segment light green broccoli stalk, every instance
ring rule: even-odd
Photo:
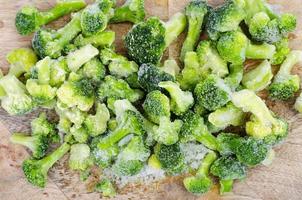
[[[102,196],[106,197],[110,197],[110,198],[115,196],[116,194],[116,190],[114,186],[110,180],[108,179],[103,179],[98,183],[96,184],[96,188],[94,189],[98,192],[101,192],[102,194]]]
[[[32,49],[26,48],[18,48],[20,49],[15,49],[11,51],[7,54],[6,59],[10,65],[9,74],[18,77],[22,75],[24,73],[30,72],[31,68],[35,65],[38,60],[36,55]]]
[[[167,90],[170,95],[171,100],[170,104],[171,108],[171,111],[177,115],[181,115],[188,111],[193,105],[194,103],[194,99],[192,93],[188,91],[182,91],[177,83],[170,81],[166,81],[164,82],[160,82],[158,85],[158,86]]]
[[[78,72],[78,73],[87,78],[91,79],[97,84],[102,80],[105,78],[106,74],[106,68],[99,59],[95,58],[92,59],[86,63],[84,65]]]
[[[272,99],[281,100],[286,100],[292,97],[293,97],[294,93],[298,91],[300,87],[300,79],[298,75],[291,75],[291,71],[294,66],[298,63],[302,61],[302,51],[295,51],[295,50],[290,52],[286,59],[280,67],[279,71],[278,72],[274,78],[273,83],[269,86],[269,90],[270,96]]]
[[[71,130],[69,130],[71,135],[72,135],[76,142],[77,141],[79,143],[86,143],[88,141],[89,135],[88,130],[84,127],[78,127],[74,125],[69,129]]]
[[[232,91],[234,91],[239,87],[241,82],[243,78],[244,65],[235,65],[231,64],[229,67],[230,74],[224,79],[224,82],[230,87]]]
[[[180,60],[184,61],[187,52],[193,51],[195,48],[199,39],[201,32],[204,19],[205,15],[207,14],[208,10],[206,2],[205,2],[201,0],[192,0],[185,8],[185,14],[187,18],[188,24],[188,32],[185,40],[182,46]]]
[[[119,154],[116,161],[112,167],[116,174],[122,176],[132,176],[140,172],[144,166],[144,162],[147,161],[147,160],[150,155],[150,151],[146,146],[142,138],[143,137],[135,136],[130,141],[127,145]]]
[[[22,168],[25,176],[28,181],[29,182],[34,185],[42,188],[45,187],[47,180],[47,174],[49,169],[60,159],[69,151],[70,147],[67,143],[63,143],[62,145],[53,152],[42,159],[40,160],[36,160],[31,158],[24,161],[22,165]]]
[[[94,35],[85,37],[81,34],[74,39],[74,44],[79,47],[81,47],[90,44],[96,47],[109,47],[114,43],[115,39],[115,32],[111,31],[104,31]]]
[[[22,35],[28,35],[32,33],[44,25],[61,17],[72,12],[79,10],[86,6],[86,4],[84,0],[57,0],[57,2],[54,7],[47,11],[42,12],[37,9],[37,8],[30,6],[26,6],[17,12],[15,20],[15,25],[17,29],[18,32]]]
[[[220,189],[220,194],[224,194],[232,191],[233,181],[233,180],[238,179],[242,179],[246,177],[246,170],[247,172],[246,166],[236,159],[235,157],[231,156],[223,156],[214,161],[215,162],[211,165],[210,172],[212,175],[219,177]]]
[[[272,69],[271,68],[271,64],[266,60],[265,59],[262,63],[255,68],[244,74],[242,81],[242,85],[248,89],[255,91],[255,92],[260,91],[264,89],[270,84],[273,77]]]
[[[229,126],[240,126],[244,124],[246,115],[242,110],[236,107],[231,103],[229,103],[224,107],[220,108],[209,114],[208,119],[209,122],[216,127],[222,130],[228,127]]]
[[[213,182],[209,176],[209,171],[212,164],[217,158],[217,157],[216,153],[211,151],[212,152],[207,153],[207,154],[202,161],[201,165],[199,167],[198,171],[197,171],[195,176],[191,176],[184,178],[183,183],[186,189],[186,190],[195,195],[201,195],[209,191],[213,185]]]
[[[165,60],[164,64],[160,69],[166,73],[167,73],[173,76],[174,77],[175,77],[179,74],[180,70],[180,68],[177,63],[174,59],[167,59],[169,60]]]
[[[137,24],[129,31],[125,37],[125,44],[129,57],[139,65],[146,63],[158,64],[162,56],[165,49],[185,30],[186,24],[186,19],[185,14],[179,13],[174,14],[169,21],[165,23],[156,17],[152,17],[144,21]]]
[[[266,43],[260,44],[255,44],[250,41],[249,42],[246,51],[246,58],[251,59],[272,59],[276,52],[276,47],[273,45]]]
[[[272,65],[277,65],[282,64],[284,60],[285,60],[287,56],[290,52],[289,43],[289,41],[287,37],[284,37],[279,41],[273,44],[276,46],[276,51],[273,57],[270,62],[271,62]]]
[[[90,155],[90,149],[88,145],[86,144],[75,144],[71,146],[70,150],[69,165],[70,169],[75,170],[79,170],[83,171],[90,167],[93,163],[91,158]]]
[[[302,113],[302,95],[300,94],[298,98],[296,100],[294,107],[296,110],[297,111],[300,113]]]
[[[130,61],[125,57],[121,55],[116,54],[113,50],[108,48],[105,48],[101,50],[100,57],[103,64],[108,65],[108,67],[110,74],[118,77],[121,78],[127,77],[134,73],[138,71],[138,66],[135,62],[131,61]]]
[[[145,17],[145,11],[144,0],[126,0],[126,1],[122,6],[115,8],[113,17],[110,20],[111,24],[112,23],[128,22],[137,23],[143,21]]]
[[[100,104],[99,102],[96,106],[96,114],[94,115],[88,115],[86,118],[84,123],[87,130],[90,136],[97,136],[104,133],[106,131],[107,127],[107,123],[110,118],[110,114],[105,104]]]
[[[30,112],[35,106],[33,101],[26,91],[25,85],[21,82],[14,76],[10,75],[6,75],[0,79],[0,85],[3,89],[5,92],[5,96],[2,97],[1,102],[1,107],[7,112],[11,115],[21,115]]]

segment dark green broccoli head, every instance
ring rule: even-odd
[[[78,95],[82,96],[89,97],[89,98],[94,96],[94,87],[91,79],[87,78],[81,78],[80,80],[76,81],[73,83],[74,85],[75,90]]]
[[[42,22],[39,15],[39,11],[34,7],[28,6],[26,6],[17,12],[15,22],[16,27],[18,32],[22,35],[27,35],[33,32],[39,27]]]
[[[34,185],[40,187],[45,187],[47,180],[47,171],[41,170],[41,166],[39,162],[39,161],[32,159],[28,159],[23,162],[22,167],[24,174],[28,181],[29,182]]]
[[[277,82],[273,83],[269,86],[269,90],[270,96],[272,99],[287,100],[295,95],[293,94],[298,91],[300,86],[300,79],[297,75],[293,75],[286,80],[283,80],[283,82]]]
[[[139,23],[132,28],[127,34],[125,38],[125,45],[128,51],[130,58],[140,65],[144,63],[150,63],[157,64],[161,58],[165,48],[165,28],[162,22],[156,17],[150,17],[147,21]]]
[[[203,178],[197,177],[188,177],[184,179],[183,183],[186,189],[190,192],[195,195],[201,195],[209,191],[213,184],[212,180],[210,178],[206,177],[201,177]]]

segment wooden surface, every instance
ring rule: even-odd
[[[214,200],[218,199],[237,200],[298,200],[302,199],[302,118],[292,109],[293,99],[290,103],[285,103],[267,101],[267,103],[273,111],[289,120],[290,124],[290,133],[288,138],[284,144],[276,148],[276,158],[271,166],[260,166],[250,170],[246,179],[240,182],[235,182],[233,194],[222,197],[219,196],[217,186],[206,195],[198,198],[187,193],[183,188],[179,180],[169,180],[159,184],[152,184],[145,186],[139,186],[124,189],[120,195],[115,198],[120,200],[127,199],[137,200],[139,199],[186,200],[201,199]],[[78,174],[68,169],[66,162],[67,156],[50,170],[48,183],[46,189],[39,189],[28,184],[24,178],[20,168],[20,164],[24,158],[28,157],[28,152],[23,148],[19,146],[10,144],[8,140],[11,131],[29,131],[29,125],[30,121],[33,117],[37,116],[37,112],[21,117],[10,117],[2,109],[0,112],[0,200],[39,200],[54,199],[58,200],[73,199],[79,199],[83,200],[90,199],[100,199],[99,193],[87,192],[94,180],[93,177],[87,182],[83,183],[79,180]],[[5,60],[5,56],[10,50],[20,47],[26,47],[30,45],[30,37],[22,37],[17,34],[14,27],[14,19],[16,11],[23,5],[32,4],[42,9],[48,9],[54,1],[25,0],[15,1],[0,0],[0,67],[5,70],[9,67]],[[174,13],[182,9],[188,0],[146,0],[146,8],[149,15],[159,15],[164,21]],[[298,29],[292,37],[291,46],[295,49],[302,49],[302,5],[301,0],[272,0],[271,3],[279,5],[273,7],[279,10],[291,12],[297,15],[299,19]],[[116,26],[110,26],[113,30],[117,31],[118,39],[116,46],[119,51],[123,51],[123,46],[120,37],[127,32],[129,25],[123,24]],[[180,43],[173,43],[167,52],[167,56],[177,56]],[[60,20],[51,26],[57,27],[61,26],[66,18]],[[297,66],[294,72],[302,76],[302,72]],[[216,0],[211,2],[216,4],[220,2]],[[261,94],[265,98],[265,93]]]

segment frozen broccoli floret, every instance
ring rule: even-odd
[[[149,93],[148,94],[143,104],[143,108],[148,119],[154,123],[160,124],[160,119],[163,117],[170,119],[170,103],[169,98],[157,90],[156,90]]]
[[[160,69],[166,73],[167,73],[173,76],[174,77],[175,77],[179,74],[180,70],[180,68],[177,63],[174,59],[167,59],[169,60],[165,60],[164,64]]]
[[[99,102],[96,106],[96,114],[94,115],[88,115],[86,118],[84,123],[90,136],[96,136],[102,134],[106,131],[107,127],[107,123],[110,118],[110,114],[105,104],[101,104]]]
[[[171,100],[170,104],[171,108],[171,111],[177,115],[181,115],[188,111],[193,105],[194,103],[194,99],[192,93],[188,91],[184,91],[180,89],[180,87],[177,83],[170,81],[164,81],[166,82],[161,82],[157,85],[160,87],[165,89],[169,93]]]
[[[113,17],[110,20],[111,24],[112,23],[128,22],[137,23],[143,21],[145,17],[145,11],[144,0],[126,0],[126,1],[122,6],[115,8]]]
[[[209,171],[212,164],[217,158],[217,157],[216,153],[212,152],[209,152],[204,158],[195,176],[191,176],[187,177],[183,180],[183,183],[186,189],[190,192],[195,195],[201,195],[209,191],[211,188],[213,184],[213,182],[209,176]]]
[[[217,40],[219,36],[220,33],[237,30],[239,26],[239,25],[245,18],[246,14],[243,8],[245,7],[245,1],[243,0],[227,0],[225,3],[218,7],[209,11],[209,15],[207,19],[206,29],[209,36],[212,40]]]
[[[10,65],[9,74],[18,77],[24,73],[30,72],[31,68],[35,65],[38,60],[36,55],[32,49],[26,48],[18,48],[20,49],[15,49],[11,51],[7,54],[6,59]]]
[[[74,72],[75,72],[83,65],[99,54],[99,53],[98,49],[94,47],[90,44],[84,46],[77,50],[68,54],[66,60],[67,58],[67,64],[70,70]]]
[[[161,88],[157,85],[161,82],[166,81],[174,81],[174,77],[171,75],[165,72],[160,70],[161,69],[152,64],[144,64],[140,66],[138,73],[138,81],[140,85],[145,91],[150,92],[154,90],[161,90]]]
[[[110,180],[108,179],[103,179],[98,183],[97,184],[95,190],[102,193],[102,196],[107,197],[114,197],[116,194],[116,190],[114,186]]]
[[[50,69],[50,74],[49,85],[51,85],[53,87],[57,87],[61,86],[66,79],[69,72],[70,72],[68,67],[67,64],[66,60],[64,57],[60,57],[60,58],[56,60],[52,60],[52,63]]]
[[[235,157],[231,156],[223,156],[214,161],[214,162],[211,166],[210,171],[212,175],[219,177],[220,187],[220,194],[222,194],[233,191],[232,190],[233,182],[233,180],[238,179],[242,179],[246,177],[246,170],[247,172],[246,166],[236,159]]]
[[[197,114],[193,113],[192,111],[188,111],[182,118],[183,122],[180,133],[180,141],[182,142],[197,141],[201,143],[210,149],[215,150],[217,149],[217,144],[216,139],[209,131],[207,127],[204,122],[204,119]]]
[[[288,38],[285,37],[273,44],[276,46],[276,51],[273,57],[270,61],[272,65],[277,65],[282,64],[286,57],[290,52],[289,43]]]
[[[213,111],[227,104],[230,100],[231,89],[228,87],[222,79],[214,75],[209,75],[208,77],[199,83],[196,87],[194,91],[194,93],[197,98],[197,99],[203,107],[210,111]]]
[[[75,125],[70,128],[70,133],[73,137],[78,143],[86,143],[88,140],[89,134],[86,128],[84,127],[76,127]]]
[[[36,8],[32,6],[26,6],[17,12],[15,20],[15,24],[18,32],[22,35],[27,35],[35,31],[44,25],[61,17],[72,12],[79,10],[86,6],[86,4],[84,0],[59,0],[54,7],[47,11],[42,12],[40,11]]]
[[[224,82],[230,87],[232,91],[234,91],[239,87],[241,82],[243,78],[244,65],[235,65],[231,64],[229,67],[229,71],[230,71],[229,75],[224,79]]]
[[[86,77],[93,80],[97,85],[101,80],[105,78],[106,73],[106,69],[105,67],[99,59],[95,58],[94,58],[92,59],[86,63],[84,65],[81,69],[80,67],[79,73],[85,77]]]
[[[265,59],[262,63],[255,68],[244,74],[242,81],[242,85],[248,89],[255,91],[255,92],[260,91],[264,89],[270,84],[273,77],[272,69],[271,68],[271,64],[266,60]]]
[[[300,79],[298,75],[291,75],[291,71],[294,66],[298,63],[302,61],[302,51],[295,51],[295,50],[290,52],[286,59],[280,67],[279,71],[278,72],[274,78],[273,82],[269,87],[269,92],[270,96],[272,99],[281,100],[286,100],[292,97],[293,97],[294,93],[298,91],[300,87]]]
[[[224,129],[231,125],[234,126],[240,126],[244,124],[245,120],[245,113],[240,109],[234,106],[232,103],[228,103],[225,107],[220,108],[211,113],[208,117],[208,121],[216,127],[222,129]]]
[[[92,166],[92,160],[90,156],[90,149],[88,145],[86,144],[75,144],[71,146],[70,150],[69,165],[70,169],[75,170],[79,170],[83,171]]]
[[[36,103],[41,104],[49,102],[55,98],[57,89],[50,86],[51,85],[45,84],[39,84],[37,80],[32,79],[28,79],[26,83],[26,88],[29,93],[32,97],[32,98]]]
[[[131,61],[130,61],[125,57],[121,55],[116,54],[112,49],[106,48],[102,50],[101,51],[100,56],[103,63],[103,64],[108,65],[108,67],[110,74],[121,78],[127,77],[134,73],[138,71],[138,66],[135,62]]]
[[[10,138],[10,140],[12,143],[22,145],[30,149],[32,153],[32,156],[37,159],[44,157],[48,148],[49,144],[49,141],[47,136],[42,134],[37,134],[32,136],[28,136],[24,134],[20,133],[14,133]]]
[[[90,44],[96,47],[105,47],[110,46],[114,43],[115,39],[115,32],[111,31],[104,31],[102,32],[101,32],[91,36],[85,37],[81,34],[74,39],[74,44],[77,46],[84,46]]]
[[[253,137],[261,139],[271,135],[285,135],[288,130],[288,126],[286,122],[282,120],[275,117],[268,108],[262,99],[256,95],[253,91],[245,89],[238,92],[232,93],[232,101],[235,106],[241,109],[245,112],[252,112],[251,120],[246,123],[246,130],[247,134]]]
[[[5,91],[5,95],[1,99],[1,107],[7,112],[11,115],[19,115],[27,113],[31,111],[35,106],[33,101],[26,91],[25,85],[21,82],[14,76],[10,75],[6,75],[0,79],[0,85],[3,89]]]
[[[42,135],[47,136],[50,140],[52,142],[59,142],[59,135],[58,135],[54,124],[48,121],[46,114],[47,113],[40,113],[39,117],[38,117],[31,121],[31,127],[32,135]]]
[[[24,161],[22,165],[22,168],[25,176],[28,181],[29,182],[34,185],[42,188],[45,187],[47,180],[47,174],[49,169],[60,159],[69,151],[70,147],[71,146],[65,143],[58,148],[53,152],[42,159],[40,160],[33,159],[31,158]]]
[[[98,89],[98,98],[102,101],[106,100],[108,98],[123,99],[127,99],[131,102],[135,102],[140,99],[141,99],[143,95],[141,90],[135,89],[130,88],[130,87],[127,82],[121,79],[118,79],[112,76],[106,76],[104,80],[100,85]]]
[[[234,143],[235,145],[237,141],[236,141],[240,136],[238,134],[228,133],[221,133],[217,136],[217,140],[218,146],[217,151],[222,155],[229,155],[234,154],[234,147],[233,149]]]
[[[64,122],[64,126],[69,124],[66,120],[70,121],[72,123],[77,127],[80,128],[85,119],[87,114],[76,107],[69,108],[68,106],[64,104],[59,100],[57,102],[56,109],[55,107],[56,113],[61,117],[59,118],[63,120],[62,123]],[[65,130],[64,132],[66,132]]]
[[[187,52],[193,51],[195,48],[199,39],[201,32],[204,19],[204,18],[208,11],[206,2],[205,2],[201,0],[193,0],[186,6],[185,10],[185,14],[187,18],[188,24],[188,32],[185,40],[182,47],[181,51],[181,55],[180,57],[183,62],[184,60]]]
[[[131,59],[135,61],[139,65],[146,63],[158,64],[162,56],[164,51],[178,36],[182,32],[183,32],[186,26],[186,18],[184,14],[180,13],[176,13],[168,22],[164,23],[156,17],[152,17],[143,22],[136,24],[127,34],[125,38],[125,45],[129,55]]]
[[[144,162],[147,161],[147,160],[150,155],[150,151],[144,143],[143,139],[139,136],[134,136],[130,141],[124,149],[120,152],[114,165],[113,164],[113,169],[118,175],[123,176],[132,176],[140,172],[144,165]]]
[[[226,61],[223,60],[219,55],[216,49],[216,48],[213,47],[210,41],[201,41],[198,46],[197,49],[197,54],[201,68],[206,71],[207,70],[216,75],[220,77],[224,77],[225,76],[229,73]]]
[[[183,153],[180,148],[179,143],[175,143],[175,144],[167,146],[168,145],[161,144],[157,144],[154,148],[154,153],[156,158],[160,163],[161,169],[165,170],[165,172],[169,175],[173,175],[183,173],[186,168],[187,167],[184,161],[184,157]]]

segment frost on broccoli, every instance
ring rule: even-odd
[[[96,47],[109,47],[114,43],[115,39],[115,32],[111,31],[105,31],[89,36],[85,36],[85,37],[81,34],[77,36],[74,40],[74,44],[78,47],[81,47],[90,44]]]
[[[166,73],[167,73],[173,76],[174,77],[175,77],[179,74],[180,70],[180,68],[177,63],[175,59],[167,59],[166,61],[165,59],[164,65],[159,68]]]
[[[229,75],[224,79],[225,84],[229,86],[232,91],[234,91],[238,89],[242,81],[243,77],[244,66],[242,65],[235,65],[231,64],[229,67],[229,71],[230,71]]]
[[[48,121],[46,114],[47,113],[40,113],[40,115],[38,117],[31,121],[31,127],[32,135],[43,135],[48,137],[50,142],[59,142],[59,136],[55,128],[55,124],[52,123]]]
[[[95,84],[101,83],[99,82],[104,79],[106,74],[106,68],[98,58],[93,58],[86,63],[79,69],[78,73],[87,78],[92,79]]]
[[[126,0],[126,1],[122,6],[115,8],[114,13],[115,14],[111,17],[110,22],[113,23],[127,22],[138,23],[144,20],[145,16],[145,11],[144,0]]]
[[[90,149],[88,145],[86,144],[73,144],[70,149],[69,165],[70,169],[75,170],[79,170],[83,171],[93,165],[92,160],[90,156]]]

